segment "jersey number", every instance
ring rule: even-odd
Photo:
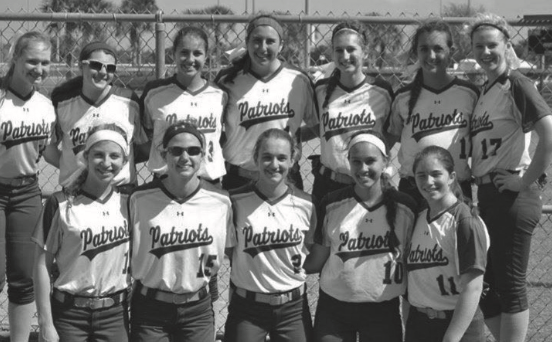
[[[123,268],[122,273],[123,274],[127,274],[129,271],[129,251],[127,251],[124,255],[125,259]]]
[[[217,255],[208,255],[205,259],[205,255],[203,252],[199,258],[199,268],[197,274],[197,278],[201,278],[205,276],[211,277],[211,269],[214,265],[214,261],[217,259]],[[204,263],[204,258],[205,260],[205,266]]]
[[[299,274],[301,271],[302,260],[302,256],[300,254],[296,254],[291,257],[293,268],[295,274]]]
[[[440,276],[436,278],[441,294],[441,295],[445,296],[452,295],[458,295],[459,293],[457,289],[453,276],[448,278],[448,282],[450,286],[450,294],[445,287],[445,280],[443,275],[440,275]]]
[[[396,284],[401,284],[403,280],[404,272],[404,268],[402,263],[401,262],[397,262],[395,267],[393,279],[391,279],[391,272],[393,263],[392,261],[388,261],[388,262],[384,264],[385,270],[385,277],[383,281],[384,284],[392,284],[393,280]]]
[[[465,137],[460,140],[461,149],[459,157],[461,159],[467,159],[468,155],[467,156],[468,151],[467,150],[467,145]]]
[[[213,162],[214,148],[213,142],[211,141],[209,141],[208,145],[207,158],[209,162]]]
[[[498,139],[489,139],[489,143],[488,144],[487,139],[483,139],[481,142],[482,146],[482,150],[483,154],[482,159],[488,159],[490,155],[491,156],[496,156],[497,152],[501,145],[502,141],[500,138],[496,138]],[[489,151],[489,150],[492,146],[496,146],[491,150],[493,151]]]

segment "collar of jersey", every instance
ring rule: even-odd
[[[426,89],[426,90],[431,92],[435,94],[440,94],[446,91],[452,87],[457,83],[458,78],[455,76],[452,81],[440,89],[435,89],[424,84],[422,84],[422,88]]]
[[[107,203],[113,194],[115,190],[112,188],[109,194],[102,199],[100,199],[97,197],[89,193],[82,189],[80,189],[79,194],[80,194],[91,199],[96,202],[103,204]]]
[[[197,188],[188,196],[182,199],[175,196],[167,189],[161,179],[158,181],[159,187],[170,199],[180,204],[182,204],[186,202],[193,197],[198,193],[202,186],[203,185],[201,185],[203,181],[201,179]]]
[[[24,101],[28,101],[34,94],[36,90],[34,87],[33,87],[31,91],[27,96],[23,96],[17,92],[12,88],[10,87],[8,87],[8,91],[9,91],[13,94],[18,98]]]
[[[355,86],[350,88],[345,86],[339,81],[338,82],[338,86],[345,91],[345,92],[350,93],[360,88],[366,84],[371,85],[371,84],[368,79],[368,77],[366,74],[365,77],[362,82]]]
[[[426,215],[426,221],[429,223],[433,222],[437,220],[442,216],[447,213],[452,211],[456,207],[458,206],[460,202],[457,200],[454,204],[449,207],[436,215],[437,216],[431,217],[430,218],[430,213],[429,208],[425,209],[427,210]]]
[[[263,201],[272,206],[276,205],[278,203],[288,196],[288,195],[293,193],[291,186],[292,185],[288,185],[288,188],[284,194],[277,198],[273,200],[268,199],[265,195],[260,192],[255,185],[256,184],[252,184],[251,186],[258,197],[260,197]]]
[[[101,106],[101,105],[107,101],[114,91],[115,89],[115,85],[111,84],[111,88],[109,92],[104,98],[97,102],[95,102],[90,99],[83,94],[82,89],[81,90],[80,94],[84,101],[92,106],[96,107],[96,108]]]
[[[493,83],[489,85],[487,81],[483,84],[482,89],[483,87],[483,94],[485,94],[497,84],[497,83],[504,84],[506,83],[509,77],[511,72],[508,68],[505,72],[498,77],[497,78]]]
[[[376,204],[371,207],[367,206],[362,199],[358,196],[354,190],[354,185],[351,186],[351,187],[353,195],[356,201],[367,210],[370,212],[372,212],[376,210],[380,207],[383,206],[384,202],[383,200]]]
[[[284,61],[280,59],[281,64],[279,68],[271,75],[269,77],[263,78],[252,70],[251,67],[250,62],[245,65],[244,69],[244,73],[248,73],[260,81],[264,83],[267,83],[277,76],[285,66],[285,61]]]
[[[209,85],[209,81],[202,77],[205,81],[205,82],[204,86],[199,89],[198,90],[193,92],[179,82],[175,73],[172,78],[173,83],[179,87],[181,89],[189,94],[194,96],[204,91]]]

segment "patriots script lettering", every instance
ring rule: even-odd
[[[188,113],[184,121],[192,123],[197,126],[198,129],[205,133],[208,132],[214,132],[216,128],[217,120],[212,113],[209,117],[205,116],[193,117]],[[169,124],[175,123],[179,117],[175,113],[167,115],[166,120]]]
[[[177,245],[200,243],[202,244],[211,244],[213,241],[213,236],[209,234],[209,229],[202,227],[200,223],[197,229],[185,229],[182,231],[177,231],[175,226],[172,227],[170,233],[161,233],[161,226],[151,227],[150,230],[150,234],[152,238],[152,243],[151,248],[162,247]]]
[[[93,230],[90,227],[80,232],[80,236],[84,246],[82,251],[86,251],[90,247],[95,248],[111,243],[126,239],[129,237],[129,233],[127,223],[125,219],[122,226],[115,226],[112,228],[106,230],[105,226],[102,226],[102,229],[100,233],[94,234]]]
[[[443,250],[439,247],[436,243],[433,248],[429,248],[421,249],[419,244],[416,249],[409,252],[408,258],[409,262],[414,263],[429,263],[434,264],[432,263],[444,264],[448,264],[448,259],[444,254]]]
[[[338,251],[340,251],[346,247],[348,251],[355,251],[366,250],[370,249],[379,250],[383,248],[389,247],[389,232],[386,233],[385,236],[377,235],[373,235],[365,238],[362,232],[355,238],[350,236],[350,232],[344,232],[339,235],[341,242],[339,246]]]
[[[294,110],[291,107],[290,102],[286,102],[283,97],[280,103],[273,103],[264,104],[259,100],[256,106],[251,106],[248,100],[238,104],[238,108],[240,112],[240,120],[243,121],[247,116],[247,119],[253,119],[265,116],[285,115],[292,118],[295,114]]]
[[[12,121],[8,120],[0,123],[0,130],[3,131],[3,141],[6,141],[8,139],[14,140],[35,137],[40,137],[49,136],[51,129],[51,125],[46,123],[43,119],[41,123],[33,123],[26,125],[24,121],[21,121],[19,125],[15,124]]]
[[[493,129],[493,124],[490,120],[489,114],[486,112],[480,117],[472,117],[470,121],[470,131],[472,136],[473,136],[482,131],[489,130]]]
[[[452,126],[453,127],[467,127],[468,123],[464,116],[462,112],[458,112],[456,108],[451,114],[447,114],[435,115],[432,113],[430,113],[428,118],[422,119],[420,113],[413,114],[409,114],[407,119],[407,123],[412,122],[412,133],[414,133],[419,130],[419,131],[434,130]]]
[[[262,233],[253,233],[253,229],[251,226],[247,226],[243,229],[245,237],[245,249],[251,245],[255,246],[259,246],[273,244],[279,244],[291,242],[301,242],[303,237],[302,231],[298,228],[294,228],[291,224],[289,229],[278,229],[275,231],[268,231],[267,227],[264,228]]]
[[[373,128],[376,124],[376,120],[372,112],[368,112],[364,108],[361,113],[352,113],[345,115],[341,112],[335,118],[330,118],[329,112],[322,113],[322,122],[324,126],[324,136],[327,140],[333,136],[340,134],[350,128],[361,129],[366,129]]]

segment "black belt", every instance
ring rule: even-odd
[[[416,310],[427,315],[429,319],[443,319],[452,318],[453,312],[455,311],[451,310],[435,310],[431,308],[425,308],[415,307]]]
[[[282,305],[291,301],[297,300],[301,298],[305,293],[305,285],[300,286],[289,291],[277,293],[262,293],[254,292],[241,288],[237,287],[231,282],[231,287],[234,292],[241,297],[256,302],[263,303],[275,306],[278,305]]]
[[[136,281],[136,291],[142,295],[149,298],[159,301],[167,303],[177,304],[181,304],[192,303],[200,300],[205,298],[210,294],[206,287],[204,287],[199,290],[195,292],[189,293],[184,293],[180,294],[161,290],[144,286],[140,281]]]
[[[120,291],[114,294],[100,297],[89,297],[79,296],[73,295],[63,291],[54,288],[52,296],[55,299],[59,302],[65,304],[80,308],[88,308],[94,310],[112,307],[126,301],[128,294],[128,290]]]
[[[493,182],[493,180],[497,173],[495,172],[490,172],[480,177],[474,177],[474,183],[479,186],[482,185],[488,184]],[[505,170],[508,172],[512,174],[518,174],[521,172],[518,170]]]
[[[0,184],[8,186],[17,187],[19,187],[29,185],[37,181],[37,174],[29,176],[24,176],[13,178],[0,177]]]

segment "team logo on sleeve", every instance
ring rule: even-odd
[[[472,137],[483,131],[492,130],[494,126],[492,122],[490,120],[489,115],[486,111],[481,117],[472,117],[470,121],[470,134]]]
[[[206,246],[213,243],[213,237],[209,232],[209,228],[204,228],[202,224],[199,224],[198,228],[194,229],[190,229],[186,228],[182,230],[178,230],[173,226],[170,232],[162,234],[160,226],[151,227],[149,232],[151,237],[151,250],[148,252],[159,258],[168,253],[190,249],[202,246]]]
[[[419,244],[416,249],[412,250],[412,244],[410,247],[410,251],[408,255],[408,259],[407,268],[409,271],[414,270],[430,268],[439,266],[443,266],[448,265],[449,261],[448,257],[444,253],[443,249],[438,246],[440,245],[436,244],[431,248],[421,248]]]
[[[49,137],[51,130],[51,124],[49,124],[44,120],[40,123],[35,123],[35,122],[27,124],[23,121],[18,125],[9,120],[0,123],[0,131],[2,131],[2,143],[7,149],[20,144],[32,141],[38,141],[46,139]]]
[[[390,253],[391,251],[389,244],[390,234],[388,231],[384,236],[378,235],[365,236],[362,232],[356,237],[351,237],[349,232],[342,232],[339,236],[341,242],[338,248],[338,252],[335,254],[345,262],[350,259],[365,256]]]
[[[291,103],[283,98],[280,102],[272,102],[264,105],[261,101],[258,101],[257,105],[252,105],[247,101],[240,102],[238,105],[238,109],[240,113],[240,125],[246,128],[246,130],[255,125],[264,122],[291,118],[295,116],[295,112],[291,107]]]
[[[322,121],[324,129],[324,137],[327,141],[334,136],[339,135],[351,130],[372,129],[376,124],[376,119],[372,112],[368,112],[364,108],[361,113],[351,113],[345,116],[341,111],[336,117],[330,118],[329,112],[322,113]]]
[[[413,114],[409,114],[405,124],[412,124],[412,138],[418,142],[425,137],[436,133],[468,127],[468,121],[464,116],[464,114],[456,109],[450,114],[435,115],[431,112],[427,118],[421,118],[420,113]]]
[[[107,229],[103,225],[100,233],[94,233],[90,227],[80,232],[80,236],[83,246],[83,250],[81,255],[86,257],[91,261],[96,256],[101,253],[116,247],[129,241],[129,233],[126,219],[121,226],[115,226],[111,229]]]
[[[303,240],[303,232],[298,228],[294,228],[293,224],[291,224],[289,229],[278,229],[270,232],[266,226],[261,233],[254,233],[252,226],[247,226],[242,229],[244,235],[245,247],[243,251],[248,254],[253,258],[260,253],[277,249],[282,249],[299,245]]]
[[[182,120],[193,124],[203,133],[212,133],[216,131],[217,120],[211,112],[210,116],[205,116],[193,117],[189,114]],[[174,123],[179,120],[177,114],[174,113],[167,115],[166,120],[169,125]]]

